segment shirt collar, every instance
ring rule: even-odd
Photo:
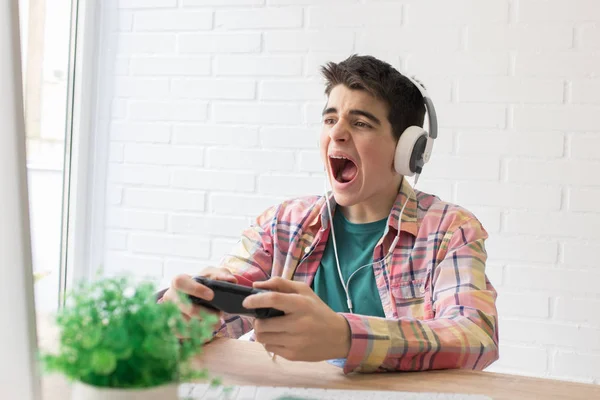
[[[416,236],[418,231],[417,208],[417,201],[415,192],[407,180],[403,177],[398,194],[389,215],[385,233],[392,229],[396,232],[400,229],[401,230]],[[311,219],[310,225],[314,225],[320,223],[322,229],[327,229],[330,220],[325,197],[322,197],[313,211],[313,215]],[[334,213],[337,203],[332,195],[328,192],[331,212]],[[406,201],[408,201],[402,214],[401,224],[399,218],[400,212],[404,206]]]

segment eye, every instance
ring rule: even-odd
[[[372,127],[368,124],[361,121],[358,121],[354,124],[357,126],[363,128],[369,128]]]
[[[335,119],[333,118],[327,118],[323,120],[323,123],[327,125],[330,125],[335,124]]]

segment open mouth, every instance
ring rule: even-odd
[[[331,170],[334,177],[338,182],[343,183],[347,183],[352,181],[356,177],[358,172],[358,168],[356,164],[351,160],[345,157],[341,156],[330,156],[329,158],[330,160]]]

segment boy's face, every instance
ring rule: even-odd
[[[392,128],[387,118],[388,107],[384,102],[361,90],[352,90],[343,85],[337,85],[331,92],[323,113],[323,122],[320,140],[321,155],[332,185],[334,195],[337,203],[345,208],[359,204],[380,204],[382,196],[386,198],[398,190],[398,185],[401,178],[393,168],[394,155],[396,142],[392,133]]]

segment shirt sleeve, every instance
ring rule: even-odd
[[[472,218],[450,233],[446,246],[440,247],[447,252],[440,263],[435,266],[430,275],[430,287],[426,286],[426,290],[432,290],[432,304],[433,318],[424,320],[401,318],[396,320],[352,314],[343,314],[349,324],[351,335],[351,345],[343,373],[358,372],[406,371],[460,368],[482,370],[498,359],[498,321],[495,301],[497,294],[485,274],[486,253],[484,245],[487,234],[477,219]]]
[[[273,243],[272,228],[278,207],[273,206],[260,215],[252,225],[243,232],[240,239],[230,252],[224,256],[218,266],[228,269],[238,279],[238,284],[246,286],[252,286],[253,282],[266,280],[270,278],[273,260]],[[216,337],[225,337],[238,338],[253,329],[253,317],[234,315],[225,313],[221,321],[221,327],[214,333]]]

